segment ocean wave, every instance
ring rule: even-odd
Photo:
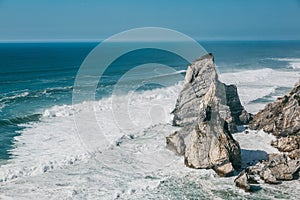
[[[29,124],[22,130],[20,135],[15,137],[16,143],[16,147],[9,152],[15,157],[11,160],[16,164],[12,167],[8,164],[6,166],[12,169],[17,166],[28,169],[37,168],[45,163],[56,163],[50,168],[55,168],[56,165],[67,162],[68,158],[73,158],[79,155],[84,155],[88,152],[82,139],[77,136],[77,129],[74,123],[74,116],[81,115],[91,109],[95,117],[99,129],[93,130],[87,127],[85,131],[89,133],[100,131],[108,142],[107,147],[123,142],[124,138],[134,138],[156,124],[167,124],[171,122],[172,117],[171,112],[174,107],[177,96],[182,87],[182,81],[178,84],[164,88],[136,92],[132,91],[127,94],[119,95],[114,94],[97,101],[89,102],[84,102],[73,105],[68,105],[56,106],[47,109],[40,115],[32,116],[38,118],[38,122]],[[220,79],[228,84],[232,83],[238,85],[239,94],[242,102],[250,112],[257,112],[258,106],[250,102],[270,94],[274,93],[278,87],[292,87],[293,83],[298,80],[299,74],[292,72],[279,71],[267,68],[264,69],[220,74]],[[28,119],[32,120],[32,117],[26,117],[23,119],[17,119],[13,121],[18,123],[22,122],[26,123]],[[83,126],[88,124],[91,119],[87,119],[83,114]],[[29,175],[35,171],[30,170],[23,175]],[[1,180],[6,180],[5,175]],[[261,106],[266,105],[263,102]],[[66,88],[59,88],[64,90]]]
[[[288,68],[295,69],[300,69],[300,58],[267,58],[267,60],[272,60],[276,61],[287,62],[289,63]]]
[[[60,92],[67,92],[72,90],[73,88],[73,86],[67,86],[63,87],[58,87],[48,88],[41,90],[37,91],[36,94],[46,94]]]
[[[42,115],[40,114],[33,114],[31,115],[27,115],[19,117],[15,117],[10,119],[0,119],[0,127],[3,126],[11,125],[15,125],[24,124],[30,122],[38,121]]]
[[[17,99],[24,98],[30,94],[27,90],[26,92],[23,92],[11,95],[3,96],[0,98],[0,112],[2,112],[2,109],[5,108],[10,101],[13,101]]]
[[[26,92],[23,92],[11,95],[12,96],[4,96],[0,99],[0,103],[7,102],[5,101],[13,100],[18,98],[22,98],[28,96],[30,94],[27,90]]]
[[[45,96],[51,95],[56,93],[67,92],[71,92],[73,88],[73,86],[66,86],[64,87],[58,87],[48,88],[40,90],[36,90],[28,91],[29,90],[23,91],[17,91],[7,94],[4,96],[0,97],[0,111],[4,108],[9,104],[13,103],[22,102],[27,99],[35,98],[39,98]]]
[[[71,162],[84,159],[89,156],[92,151],[86,149],[85,144],[82,143],[82,138],[78,137],[76,126],[74,122],[74,114],[79,115],[92,108],[98,124],[100,130],[108,142],[107,147],[114,146],[122,137],[127,130],[132,135],[144,134],[144,130],[156,124],[165,123],[169,123],[171,119],[171,112],[175,104],[177,95],[180,90],[182,83],[170,87],[151,90],[140,92],[133,92],[126,95],[112,96],[104,98],[98,101],[88,102],[84,102],[73,105],[69,105],[55,106],[45,110],[42,116],[38,115],[40,121],[26,125],[20,124],[26,128],[20,131],[20,135],[15,137],[15,147],[9,151],[13,158],[9,163],[0,167],[0,180],[5,181],[25,176],[35,175],[39,173],[43,173],[49,170],[62,167]],[[127,111],[120,109],[116,109],[116,107],[122,108],[127,103],[129,107],[128,113],[133,126],[131,127],[122,127],[122,121],[118,121],[116,115],[121,116]],[[85,131],[89,132],[94,131],[87,128]],[[15,119],[19,122],[28,118],[21,119],[23,120]],[[113,108],[118,113],[113,113]],[[124,103],[124,99],[129,100]],[[96,153],[98,149],[94,149]]]
[[[186,73],[186,70],[179,70],[171,73],[161,74],[154,77],[154,78],[159,77],[164,77],[176,75]]]
[[[38,122],[27,124],[25,129],[20,131],[20,135],[15,137],[15,148],[9,151],[14,156],[8,163],[0,167],[0,181],[7,183],[2,183],[3,190],[8,197],[10,192],[19,192],[23,190],[31,191],[29,195],[48,195],[59,198],[105,198],[113,199],[119,196],[124,199],[149,197],[174,198],[179,196],[186,199],[186,193],[194,194],[197,187],[204,197],[224,197],[223,192],[227,192],[236,197],[247,196],[232,184],[233,178],[223,179],[217,178],[213,170],[195,170],[183,167],[183,157],[177,157],[165,148],[165,137],[175,131],[169,123],[172,117],[170,113],[174,107],[178,94],[182,87],[182,82],[173,86],[139,92],[132,92],[122,95],[113,95],[97,101],[80,103],[73,105],[54,106],[45,110]],[[219,78],[228,83],[238,84],[241,100],[249,103],[249,99],[260,98],[269,93],[274,93],[278,87],[290,87],[299,75],[294,72],[285,72],[269,69],[258,70],[221,74]],[[97,151],[88,151],[78,136],[74,120],[74,116],[83,114],[91,108],[96,118],[99,129],[110,143],[108,148]],[[248,139],[249,134],[237,135],[242,148],[252,147],[264,149],[270,138],[262,136],[258,144],[253,140],[251,146]],[[133,126],[128,127],[123,125],[121,119],[126,120],[127,113]],[[266,186],[277,194],[281,186]],[[268,196],[267,192],[263,191],[259,195]],[[86,128],[85,132],[89,133],[94,130]],[[60,190],[55,190],[63,185],[67,186]],[[17,186],[22,182],[22,188]],[[173,191],[185,190],[178,193]],[[250,136],[257,137],[254,133]],[[83,122],[87,122],[91,119],[87,119]],[[128,112],[124,108],[128,107]]]
[[[300,58],[266,58],[268,59],[278,61],[295,62],[300,62]]]

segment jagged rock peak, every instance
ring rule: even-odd
[[[234,169],[239,169],[241,165],[241,156],[239,144],[232,137],[231,132],[236,131],[236,125],[239,124],[247,123],[252,116],[246,112],[241,104],[238,96],[236,87],[232,85],[227,86],[219,81],[214,64],[214,58],[212,54],[208,54],[196,60],[188,68],[186,74],[184,87],[180,93],[173,113],[174,115],[173,124],[183,128],[167,137],[167,147],[180,155],[184,155],[185,159],[185,163],[188,167],[197,168],[213,168],[220,176],[227,176],[233,174]]]

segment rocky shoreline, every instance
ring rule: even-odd
[[[235,181],[236,186],[248,191],[253,191],[253,184],[258,184],[259,178],[270,184],[279,184],[280,181],[297,179],[299,177],[300,161],[300,132],[300,82],[296,84],[292,91],[272,104],[268,104],[265,109],[259,112],[254,116],[245,110],[240,101],[237,90],[236,85],[227,85],[219,81],[214,62],[214,58],[212,54],[207,54],[197,60],[188,67],[186,74],[184,86],[178,97],[175,108],[172,113],[174,116],[172,125],[180,127],[180,130],[175,132],[166,138],[167,148],[184,157],[184,162],[187,167],[199,169],[212,169],[220,176],[230,176],[239,173]],[[238,132],[238,125],[249,126],[250,129],[257,130],[263,130],[268,133],[273,134],[277,137],[276,141],[272,141],[272,145],[284,153],[278,154],[270,154],[268,159],[264,160],[254,165],[242,169],[242,162],[241,149],[239,144],[232,136],[232,134]]]
[[[289,93],[279,98],[274,102],[269,104],[262,110],[257,113],[249,125],[249,128],[255,130],[262,130],[277,137],[276,139],[269,144],[278,149],[282,153],[278,154],[270,154],[268,160],[262,162],[254,166],[249,166],[239,175],[235,181],[236,185],[248,191],[251,191],[251,180],[257,178],[258,176],[267,183],[272,184],[279,184],[283,181],[298,179],[300,175],[300,80]]]

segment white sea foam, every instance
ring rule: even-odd
[[[26,92],[19,93],[11,96],[5,96],[0,99],[0,102],[4,102],[8,100],[17,99],[15,98],[25,97],[29,95],[29,92],[26,91]]]
[[[209,199],[220,199],[225,198],[222,191],[238,198],[246,198],[248,194],[244,193],[233,185],[233,178],[218,178],[212,170],[195,170],[184,167],[183,158],[176,156],[165,148],[165,137],[177,129],[169,124],[171,117],[170,112],[173,108],[182,84],[178,84],[170,87],[141,92],[130,93],[125,96],[108,97],[95,102],[85,102],[75,105],[55,106],[45,111],[40,122],[29,124],[16,138],[16,147],[10,151],[15,157],[6,164],[0,167],[0,179],[5,182],[1,183],[0,198],[39,199],[110,199],[118,198],[125,199],[143,199],[148,198],[157,199],[192,198],[194,193]],[[238,84],[241,99],[247,107],[251,101],[271,93],[277,87],[291,87],[300,74],[264,69],[226,74],[220,76],[224,82]],[[101,131],[104,131],[106,137],[111,143],[110,147],[97,152],[88,153],[78,137],[73,116],[92,107]],[[244,157],[243,163],[251,162],[264,156],[263,151],[268,153],[276,151],[268,144],[274,137],[263,133],[250,132],[249,134],[241,133],[233,136],[240,142]],[[125,104],[128,104],[130,120],[134,124],[133,128],[122,126],[122,121],[117,123],[111,108],[124,108]],[[282,186],[269,186],[262,184],[267,189],[252,195],[258,198],[268,198],[271,193],[277,196],[281,195]],[[290,191],[290,198],[295,198],[300,194],[295,188],[299,187],[299,183],[293,183],[293,187],[287,187],[284,191]],[[115,114],[122,117],[124,110],[119,109]],[[92,131],[87,129],[86,133]],[[121,100],[129,99],[125,102]],[[257,111],[257,107],[252,109]]]
[[[13,100],[19,98],[25,97],[29,95],[29,92],[25,91],[26,92],[22,92],[17,94],[4,96],[1,98],[0,99],[0,113],[4,107],[5,108],[8,101]]]
[[[268,58],[272,60],[279,61],[287,62],[289,63],[289,67],[293,69],[300,69],[300,58]]]
[[[257,99],[271,94],[275,92],[276,88],[283,87],[292,88],[295,83],[299,80],[300,73],[295,71],[285,71],[275,70],[268,68],[264,69],[252,70],[233,73],[226,73],[220,74],[220,80],[228,84],[233,84],[237,85],[238,90],[240,98],[243,104],[249,112],[255,113],[262,108],[266,105],[262,103],[250,103]]]
[[[272,134],[268,134],[262,131],[257,131],[247,130],[247,132],[245,131],[241,133],[233,134],[234,138],[238,141],[242,149],[243,165],[244,167],[248,165],[250,162],[250,164],[254,164],[260,161],[261,160],[266,160],[267,158],[267,154],[272,153],[279,153],[279,151],[275,148],[270,145],[272,140],[273,140],[277,139]]]
[[[99,101],[93,102],[84,102],[73,106],[69,105],[55,106],[49,109],[46,109],[40,122],[27,125],[28,128],[22,131],[20,136],[15,137],[16,143],[16,147],[10,151],[14,156],[10,163],[1,167],[0,172],[0,180],[4,181],[22,176],[27,176],[38,173],[42,173],[51,169],[71,164],[75,161],[80,160],[86,157],[87,153],[77,135],[73,115],[79,113],[92,107],[95,114],[101,131],[103,131],[107,140],[113,144],[125,134],[138,134],[144,130],[156,124],[169,122],[171,118],[170,114],[175,103],[177,94],[181,87],[181,83],[165,89],[158,89],[151,91],[132,93],[128,94],[129,98],[129,102],[123,102],[126,97],[122,96],[105,98]],[[124,128],[117,123],[113,111],[112,99],[114,99],[114,106],[121,107],[125,104],[129,104],[129,112],[131,119],[135,126],[133,127],[128,127],[127,133],[124,133]],[[117,112],[124,110],[118,109],[116,114],[121,115],[124,113]]]

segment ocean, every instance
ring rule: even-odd
[[[171,53],[153,49],[141,49],[121,56],[107,68],[98,83],[94,101],[83,101],[74,103],[72,98],[75,78],[80,66],[90,52],[99,43],[87,42],[50,42],[46,43],[0,43],[0,186],[0,198],[8,199],[12,197],[19,199],[234,199],[239,198],[256,199],[293,198],[298,196],[299,180],[276,186],[263,185],[262,189],[253,194],[248,194],[234,187],[233,178],[219,178],[210,170],[196,170],[185,168],[182,157],[176,156],[165,148],[165,137],[177,129],[171,126],[171,113],[181,88],[186,69],[189,64],[186,60]],[[207,41],[199,42],[207,51],[213,53],[220,79],[225,83],[237,85],[241,101],[249,112],[255,113],[269,103],[288,92],[300,76],[300,41]],[[73,115],[83,112],[89,107],[93,108],[98,125],[111,145],[107,148],[88,152],[86,146],[78,135]],[[270,152],[276,151],[255,140],[270,142],[272,137],[263,133],[259,137],[254,132],[253,141],[248,141],[243,133],[237,133],[236,137],[245,149],[264,149]],[[147,63],[157,63],[157,69],[132,70],[136,67]],[[171,73],[167,70],[158,71],[160,64],[170,67],[175,71]],[[142,84],[146,77],[154,81]],[[86,135],[93,131],[86,125]],[[125,122],[129,119],[133,124],[129,126]],[[125,43],[115,43],[116,47]],[[122,78],[132,71],[126,79]],[[115,93],[117,87],[119,92]]]

